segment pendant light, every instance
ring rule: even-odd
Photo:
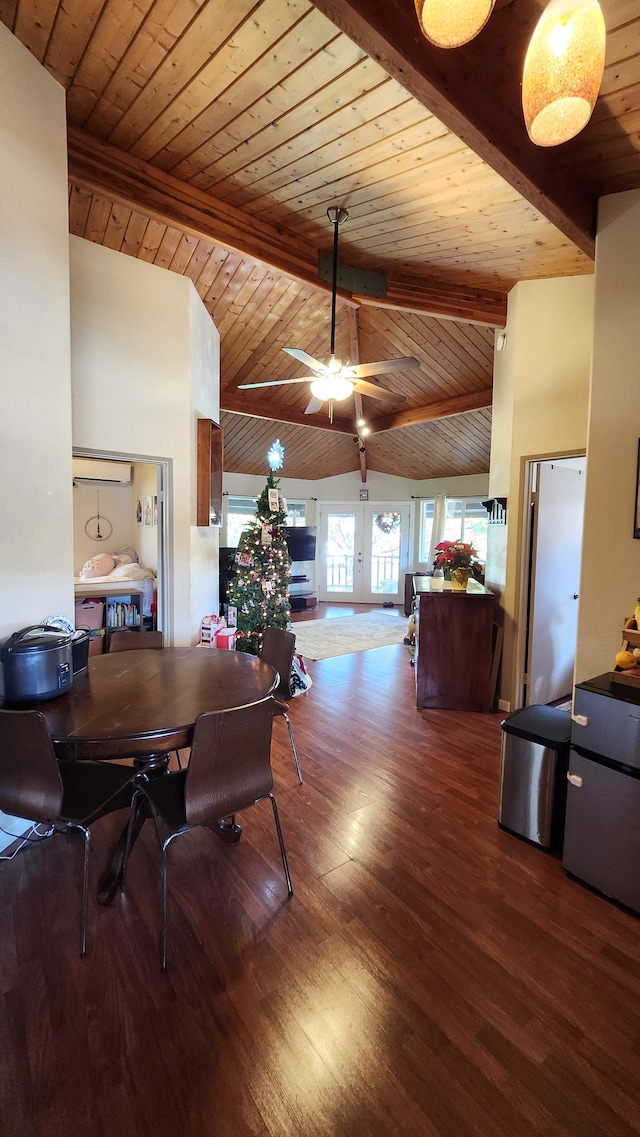
[[[530,42],[524,64],[522,95],[524,116],[529,136],[537,146],[553,146],[567,141],[579,133],[589,121],[598,96],[604,68],[605,46],[605,24],[598,0],[551,0],[539,20]]]
[[[415,0],[415,6],[421,30],[427,39],[435,45],[442,48],[453,48],[458,47],[470,41],[482,30],[492,12],[496,0]]]

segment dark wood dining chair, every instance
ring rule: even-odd
[[[155,778],[140,774],[136,780],[136,792],[145,795],[153,813],[162,852],[161,886],[162,890],[162,972],[167,970],[167,850],[172,841],[197,826],[214,824],[237,813],[268,797],[271,802],[289,898],[293,892],[276,800],[272,792],[273,781],[270,760],[270,751],[274,701],[270,697],[250,706],[224,711],[203,713],[197,717],[194,728],[190,762],[186,769]],[[160,834],[163,827],[167,831],[164,837]]]
[[[44,715],[36,710],[0,710],[0,809],[7,814],[46,826],[48,831],[42,838],[73,828],[84,834],[84,862],[82,896],[81,957],[86,955],[90,825],[104,815],[131,806],[136,771],[133,767],[103,762],[64,762],[58,763]]]
[[[161,630],[147,631],[120,630],[110,633],[108,653],[137,650],[163,649],[163,634]],[[182,760],[179,751],[175,751],[178,767],[182,769]]]
[[[300,784],[303,780],[298,755],[288,711],[289,707],[288,700],[292,699],[293,693],[291,686],[291,671],[296,641],[294,633],[273,627],[268,627],[264,630],[261,651],[261,657],[263,661],[269,664],[279,673],[279,683],[274,696],[274,714],[282,717],[286,722],[298,776]]]
[[[149,649],[163,649],[163,631],[145,631],[119,630],[109,633],[109,652]]]

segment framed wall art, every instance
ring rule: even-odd
[[[636,471],[635,511],[634,518],[634,526],[633,535],[635,539],[640,539],[640,438],[638,444],[638,451]]]

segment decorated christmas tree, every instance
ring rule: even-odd
[[[279,481],[275,479],[272,465],[265,487],[258,499],[254,523],[241,535],[235,560],[235,573],[231,583],[230,602],[237,610],[236,650],[258,655],[261,648],[263,630],[270,626],[286,630],[290,619],[289,588],[291,560],[288,554],[286,538],[286,504],[278,491]]]

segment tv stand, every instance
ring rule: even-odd
[[[290,607],[292,611],[295,611],[315,608],[317,604],[317,599],[315,595],[310,593],[301,594],[290,595]]]

